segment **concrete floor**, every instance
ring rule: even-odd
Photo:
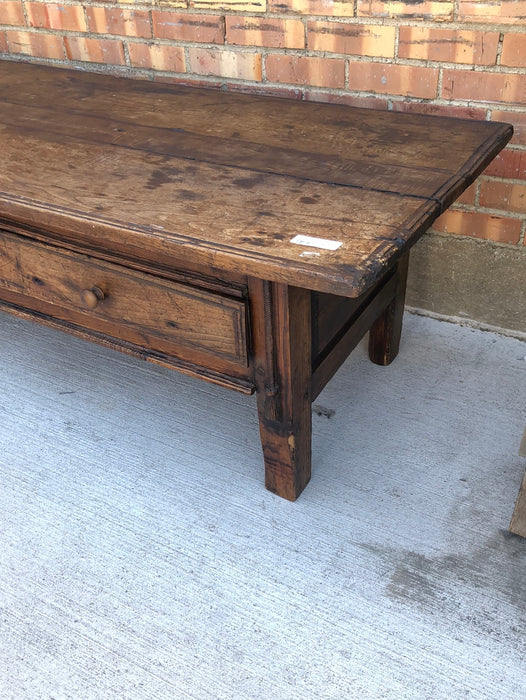
[[[371,365],[360,346],[315,403],[313,445],[314,473],[310,485],[294,505],[265,492],[254,398],[238,395],[8,316],[0,316],[0,695],[1,699],[157,698],[311,700],[355,698],[486,698],[523,700],[526,696],[526,541],[506,531],[526,462],[517,454],[525,421],[526,343],[415,316],[407,316],[400,357],[389,369]]]

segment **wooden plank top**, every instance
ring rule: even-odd
[[[59,239],[97,251],[165,265],[199,265],[349,296],[362,294],[473,180],[512,137],[511,125],[370,110],[169,85],[11,61],[0,61],[0,223],[43,229]],[[339,242],[335,250],[290,242],[298,235]]]

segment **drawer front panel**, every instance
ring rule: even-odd
[[[72,313],[84,328],[108,334],[115,338],[152,350],[211,367],[221,367],[223,361],[245,369],[248,365],[246,318],[246,304],[243,300],[173,282],[80,254],[70,252],[0,231],[0,289],[23,296],[23,306],[36,309],[39,301],[53,306],[53,317],[70,320]]]

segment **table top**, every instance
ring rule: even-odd
[[[59,239],[82,242],[92,250],[109,251],[138,260],[148,254],[167,264],[194,264],[349,296],[359,296],[396,260],[462,192],[511,138],[511,125],[372,110],[203,89],[9,61],[0,61],[0,224],[16,223],[53,232]]]

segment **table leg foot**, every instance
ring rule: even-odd
[[[252,308],[255,366],[254,364],[260,430],[265,466],[265,484],[267,489],[288,500],[295,500],[309,481],[311,469],[311,433],[312,429],[311,408],[311,303],[309,291],[277,283],[253,280],[250,295]]]
[[[300,432],[288,429],[283,430],[281,426],[277,430],[267,424],[260,417],[260,431],[264,457],[265,469],[265,487],[277,495],[290,501],[295,501],[310,480],[311,470],[310,437],[302,436]]]
[[[409,253],[407,253],[399,260],[396,271],[397,281],[395,295],[387,307],[370,328],[369,337],[369,359],[376,364],[385,366],[390,364],[397,356],[399,349],[401,335],[406,289]]]

